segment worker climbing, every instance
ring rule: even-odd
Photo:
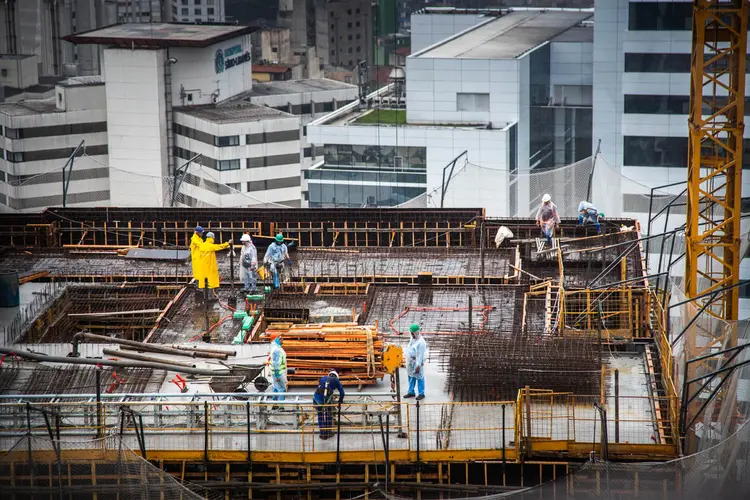
[[[345,393],[337,372],[335,370],[331,370],[328,375],[321,378],[313,396],[313,400],[317,415],[321,439],[329,439],[333,434],[333,399],[334,395],[333,391],[337,390],[339,394],[338,405],[339,410],[344,399]]]
[[[536,214],[536,225],[539,226],[549,246],[552,247],[552,238],[554,234],[555,227],[560,223],[560,217],[559,217],[556,205],[551,200],[551,196],[548,194],[544,194],[542,198],[542,202]]]
[[[240,261],[240,270],[239,274],[244,286],[244,293],[256,294],[257,290],[257,277],[256,273],[258,268],[257,254],[257,250],[249,234],[243,234],[240,239],[242,245]]]
[[[409,388],[407,393],[403,398],[411,398],[415,397],[415,385],[418,391],[415,399],[420,400],[425,398],[424,366],[426,346],[426,343],[420,332],[420,327],[416,324],[411,324],[410,329],[411,338],[407,347],[406,356],[407,357],[406,364]]]
[[[206,235],[206,240],[200,245],[199,252],[199,256],[201,279],[199,282],[199,288],[205,288],[204,278],[208,283],[208,288],[213,289],[218,288],[220,283],[216,252],[228,248],[233,240],[219,244],[214,244],[214,233],[208,232]]]
[[[284,242],[283,234],[280,233],[276,235],[274,242],[269,245],[264,257],[264,265],[267,267],[273,278],[273,288],[279,288],[281,279],[281,275],[283,271],[285,262],[290,267],[292,263],[289,257],[287,245]]]
[[[271,348],[269,356],[269,360],[272,382],[272,393],[285,393],[287,390],[287,358],[286,353],[282,347],[282,337],[279,335],[274,338],[271,343]],[[285,396],[275,396],[271,399],[281,401],[285,400]]]
[[[598,233],[601,234],[601,228],[599,220],[600,214],[594,205],[586,201],[580,201],[578,208],[578,224],[583,226],[590,225],[594,225],[596,228]]]
[[[203,278],[200,272],[200,247],[203,242],[203,228],[199,225],[197,225],[191,238],[190,243],[190,250],[192,270],[193,277],[196,282],[202,288]]]

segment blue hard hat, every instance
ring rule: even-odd
[[[195,232],[198,233],[203,233],[204,230],[203,229],[200,225],[197,225],[195,229]]]

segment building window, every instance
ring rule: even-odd
[[[355,24],[356,27],[360,27],[360,23],[358,20]]]
[[[347,24],[347,28],[352,28],[352,23],[350,22],[348,23]]]
[[[356,14],[359,14],[360,13],[360,9],[358,7],[355,11]]]
[[[206,5],[214,5],[214,0],[206,0]]]
[[[348,39],[350,42],[353,38],[353,37],[350,33],[350,35],[348,35]]]
[[[335,37],[331,37],[330,41],[331,43],[335,43]]]
[[[15,152],[7,151],[6,154],[6,159],[8,162],[15,163],[20,163],[24,161],[23,156],[23,152]]]
[[[58,105],[61,106],[62,106],[63,101],[63,97],[62,93],[58,93],[57,96]]]
[[[181,9],[181,13],[184,17],[185,16],[189,15],[189,9],[187,8],[183,8]]]
[[[219,160],[217,163],[217,170],[222,171],[232,170],[236,170],[240,169],[240,159],[232,159],[230,160]]]
[[[227,187],[235,191],[241,192],[241,183],[226,183]]]
[[[188,23],[191,21],[187,18],[182,18],[182,22],[184,23]]]
[[[354,65],[353,60],[349,60],[348,63],[348,64],[350,67]]]
[[[194,14],[197,15],[202,15],[202,11],[201,8],[195,8],[194,10]]]
[[[172,13],[175,15],[179,14],[178,13],[178,9],[176,5],[173,5],[172,8]]]
[[[264,191],[274,189],[279,189],[293,187],[297,187],[301,185],[301,180],[300,176],[295,176],[293,177],[281,178],[247,182],[247,189],[249,192],[260,191]]]
[[[8,70],[4,68],[0,70],[0,76],[5,77],[9,76],[8,75]]]
[[[232,136],[218,136],[214,137],[214,145],[218,147],[239,146],[239,135],[234,135]]]
[[[687,137],[656,137],[634,136],[623,136],[623,166],[656,166],[686,168],[687,164]]]
[[[629,2],[629,10],[628,29],[631,31],[653,31],[671,30],[687,31],[692,29],[692,11],[693,7],[691,2]]]
[[[206,9],[207,11],[207,15],[214,15],[214,8],[210,7]]]
[[[335,50],[331,50],[330,53],[331,56],[334,56],[335,54]]]
[[[352,9],[348,9],[347,11],[347,15],[352,15]]]
[[[201,5],[202,1],[201,3],[201,0],[194,0],[194,4],[197,5]]]
[[[181,4],[184,5],[188,5],[188,0],[181,0]]]
[[[356,52],[359,53],[361,52],[361,47],[359,46],[356,47]]]
[[[474,112],[489,111],[489,93],[457,93],[457,111]]]
[[[352,77],[350,76],[344,76],[344,82],[347,83],[352,83]]]
[[[351,47],[348,48],[348,53],[351,53],[349,54],[353,53],[353,48]]]
[[[691,54],[661,53],[625,53],[625,72],[664,73],[690,73],[691,59]],[[705,69],[708,71],[717,71],[722,69],[726,63],[726,59],[722,59],[710,65]],[[707,60],[712,56],[705,54],[703,59]],[[746,73],[750,71],[750,67],[746,62]],[[746,60],[750,62],[750,57]]]
[[[330,27],[330,28],[333,32],[335,29],[335,24],[331,24]]]
[[[356,39],[358,40],[361,39],[361,34],[357,33],[356,35]]]
[[[22,134],[21,129],[17,129],[8,127],[6,126],[4,130],[5,130],[5,137],[6,137],[10,139],[18,139],[22,138]]]
[[[271,50],[274,53],[278,53],[278,48],[276,47],[272,47]]]

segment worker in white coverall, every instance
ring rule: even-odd
[[[560,217],[559,217],[556,205],[551,200],[551,196],[548,194],[543,194],[542,203],[539,208],[536,217],[536,223],[540,228],[547,241],[548,245],[552,246],[552,239],[556,225],[560,224]]]
[[[257,254],[257,250],[249,234],[243,234],[240,240],[242,244],[242,248],[240,258],[240,278],[244,284],[244,292],[253,294],[257,292],[257,277],[256,273],[258,268]]]
[[[411,338],[406,351],[406,364],[409,387],[408,392],[403,398],[410,398],[415,397],[415,385],[418,391],[415,399],[420,400],[425,398],[424,366],[426,347],[426,343],[420,332],[420,327],[416,324],[412,324],[410,328]]]
[[[279,288],[280,284],[281,274],[284,264],[291,265],[291,260],[289,257],[287,245],[285,244],[283,235],[279,232],[276,236],[274,241],[269,246],[264,257],[264,263],[268,269],[272,276],[274,289]]]
[[[271,343],[270,358],[269,366],[270,365],[272,388],[272,393],[285,393],[287,390],[287,357],[282,345],[282,340],[281,336],[277,336]],[[286,398],[283,396],[272,397],[276,400],[282,401]]]

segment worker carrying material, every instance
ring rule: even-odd
[[[548,245],[552,246],[552,239],[556,225],[560,224],[560,220],[556,205],[551,200],[551,196],[548,194],[544,194],[542,198],[542,202],[536,214],[536,223],[540,228],[547,241]]]
[[[200,247],[203,242],[203,228],[199,225],[197,225],[191,238],[190,243],[190,248],[192,271],[193,277],[200,286],[203,281],[203,277],[200,272]]]
[[[420,332],[420,327],[416,324],[412,324],[410,328],[411,338],[406,351],[406,364],[409,387],[407,393],[403,398],[411,398],[415,397],[415,384],[418,391],[417,400],[421,400],[425,398],[424,366],[426,346],[426,343]]]
[[[282,338],[280,335],[275,337],[271,343],[271,348],[269,357],[270,359],[269,363],[270,367],[272,382],[272,393],[285,393],[287,390],[287,358],[286,353],[282,347]],[[286,398],[283,396],[274,396],[272,399],[282,401]]]
[[[256,273],[258,268],[257,254],[257,250],[249,234],[243,234],[240,240],[242,244],[242,248],[240,258],[240,278],[244,284],[244,293],[255,294],[257,291],[257,277]]]
[[[343,387],[335,370],[331,370],[328,375],[321,378],[317,388],[313,396],[313,400],[317,415],[321,439],[329,439],[333,434],[333,391],[337,390],[339,394],[338,407],[343,403],[345,393]]]
[[[211,231],[206,234],[206,240],[200,246],[199,252],[200,254],[200,271],[202,274],[199,284],[199,288],[204,288],[204,279],[208,281],[208,289],[218,288],[220,283],[216,252],[228,248],[233,240],[219,244],[214,244],[214,235]]]
[[[285,244],[283,235],[280,233],[276,235],[275,240],[268,248],[264,257],[264,265],[267,267],[273,278],[273,288],[279,288],[281,279],[280,276],[283,271],[285,261],[289,266],[292,263],[289,257],[287,245]]]
[[[578,225],[594,225],[596,228],[598,233],[601,233],[601,227],[599,221],[599,213],[594,205],[586,201],[580,201],[578,208]]]

